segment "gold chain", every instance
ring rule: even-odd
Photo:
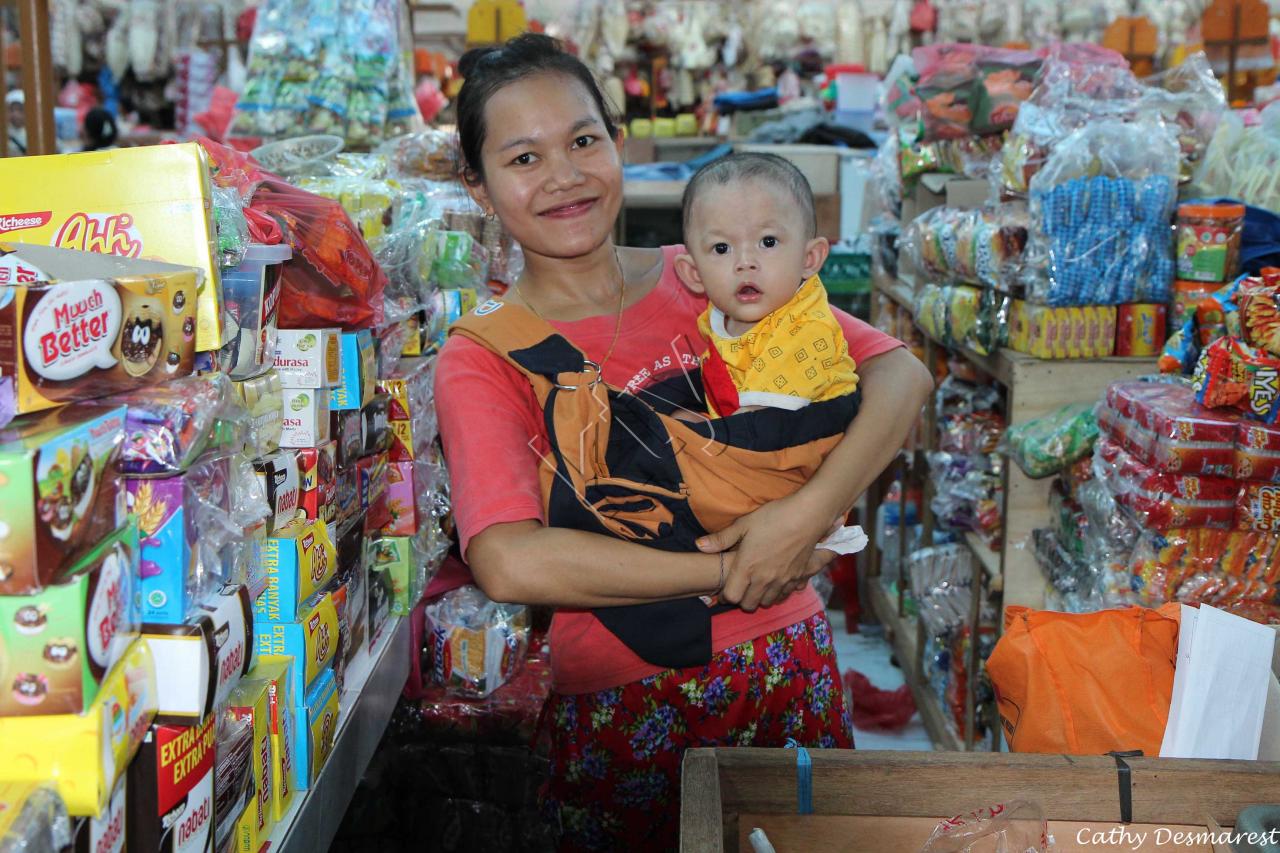
[[[599,365],[602,373],[604,367],[608,362],[613,353],[619,338],[623,312],[625,307],[626,289],[626,277],[615,245],[613,249],[620,279],[620,293],[613,337],[610,347]],[[538,317],[546,322],[546,319],[522,293],[517,282],[513,282],[513,288],[524,304]]]

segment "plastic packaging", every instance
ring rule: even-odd
[[[1022,205],[1001,205],[985,210],[966,210],[942,206],[925,212],[908,226],[903,241],[918,269],[930,276],[930,281],[982,284],[1007,290],[1015,286],[1027,237],[1027,211]]]
[[[0,783],[0,853],[43,853],[47,851],[61,851],[69,846],[72,840],[71,826],[63,800],[53,788],[18,782]]]
[[[998,291],[962,285],[940,287],[930,284],[920,289],[915,298],[915,315],[920,328],[928,335],[945,346],[967,346],[980,355],[986,355],[994,352],[1006,343],[1009,313],[1012,300]]]
[[[904,568],[911,583],[912,594],[918,605],[920,617],[931,637],[943,635],[967,622],[970,608],[973,574],[973,552],[962,543],[924,548],[911,554]]]
[[[120,472],[133,476],[162,476],[182,472],[201,454],[214,437],[215,420],[245,416],[242,409],[233,401],[230,383],[224,375],[190,377],[120,395],[114,399],[128,406],[125,439],[119,462]]]
[[[1273,103],[1263,109],[1258,124],[1247,127],[1241,114],[1233,112],[1226,113],[1213,134],[1195,178],[1194,188],[1197,194],[1206,197],[1228,197],[1248,200],[1250,204],[1268,210],[1280,210],[1280,107]]]
[[[1100,425],[1110,438],[1143,463],[1160,471],[1230,478],[1236,466],[1235,447],[1241,419],[1232,413],[1204,409],[1197,403],[1193,390],[1184,382],[1171,383],[1126,381],[1109,385],[1097,414]]]
[[[1233,337],[1224,337],[1209,345],[1200,355],[1193,380],[1198,403],[1210,408],[1232,408],[1242,412],[1247,416],[1268,424],[1275,424],[1280,416],[1280,386],[1275,379],[1280,373],[1280,359]]]
[[[920,102],[925,141],[997,133],[1009,129],[1016,119],[1020,105],[1030,97],[1042,60],[1032,52],[970,44],[940,44],[916,48],[911,55],[919,74],[914,90]]]
[[[432,661],[430,670],[451,695],[475,698],[485,698],[512,678],[523,665],[529,638],[529,614],[526,607],[499,604],[491,601],[475,586],[465,586],[446,594],[426,608],[429,629],[428,640]]]
[[[1098,436],[1098,425],[1091,404],[1072,404],[1061,408],[1051,414],[1009,427],[1004,436],[1002,450],[1010,456],[1028,476],[1034,479],[1046,477],[1060,472],[1064,468],[1092,452],[1093,445]]]
[[[1280,270],[1266,268],[1261,277],[1242,278],[1236,282],[1235,302],[1238,308],[1241,333],[1247,343],[1266,350],[1273,355],[1280,355]]]
[[[939,823],[922,849],[923,853],[1047,853],[1052,849],[1049,840],[1048,825],[1038,804],[1021,801],[1013,801],[1007,804],[994,805],[968,814],[947,819]]]
[[[1210,282],[1225,282],[1235,278],[1238,273],[1241,236],[1244,222],[1245,208],[1243,204],[1221,203],[1186,203],[1179,206],[1177,212],[1177,277],[1184,280]]]
[[[244,202],[236,190],[215,185],[212,194],[220,264],[223,269],[237,266],[243,258],[245,250],[249,242],[249,229],[244,212]]]
[[[233,843],[232,832],[240,816],[254,796],[252,767],[254,738],[252,717],[246,716],[238,719],[230,713],[220,713],[216,727],[215,759],[214,852],[227,853]]]
[[[1095,463],[1103,462],[1106,473],[1104,479],[1118,504],[1128,510],[1146,529],[1159,531],[1179,527],[1212,527],[1228,529],[1236,524],[1236,501],[1239,490],[1237,482],[1228,478],[1166,473],[1156,470],[1123,451],[1119,445],[1107,439],[1098,441],[1095,452]]]
[[[283,264],[292,258],[292,249],[286,245],[268,245],[253,243],[245,247],[240,261],[222,274],[225,326],[224,345],[220,354],[220,366],[235,380],[259,375],[272,362],[276,341],[279,287]]]
[[[429,180],[447,182],[457,180],[459,167],[456,135],[437,128],[429,128],[424,130],[386,140],[377,148],[377,152],[389,161],[391,175],[406,178],[424,178]]]

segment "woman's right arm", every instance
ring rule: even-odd
[[[580,609],[640,603],[716,593],[721,581],[721,562],[718,554],[670,553],[604,535],[568,529],[544,527],[535,437],[542,438],[534,397],[526,381],[501,360],[472,341],[454,337],[444,348],[437,363],[435,393],[441,436],[450,477],[454,516],[465,558],[477,583],[493,600]]]

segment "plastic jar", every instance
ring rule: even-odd
[[[1246,206],[1238,203],[1218,203],[1214,204],[1183,204],[1179,206],[1177,216],[1177,278],[1185,280],[1208,282],[1227,282],[1238,274],[1240,245]]]
[[[227,334],[220,360],[223,368],[234,380],[259,375],[272,362],[276,343],[276,321],[280,279],[283,264],[292,258],[292,251],[289,245],[268,245],[255,243],[248,246],[243,261],[236,267],[223,271],[221,278]]]

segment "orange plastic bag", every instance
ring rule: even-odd
[[[1010,751],[1091,755],[1139,749],[1148,756],[1158,756],[1170,707],[1179,632],[1178,604],[1154,610],[1134,607],[1083,614],[1069,614],[1012,606],[1005,609],[1005,631],[986,663]]]

